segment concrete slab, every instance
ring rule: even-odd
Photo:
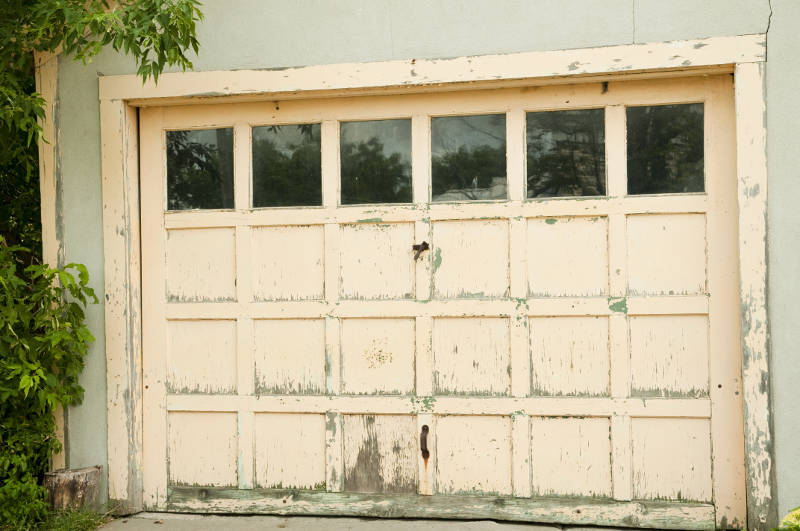
[[[500,531],[561,531],[562,527],[530,524],[501,523],[492,521],[453,521],[429,520],[371,519],[336,517],[292,517],[270,516],[224,516],[157,513],[141,513],[133,516],[114,520],[101,528],[105,531],[194,531],[207,530],[246,531],[281,530],[285,529],[299,531],[324,529],[326,531],[365,531],[378,529],[382,531],[429,531],[433,530]]]

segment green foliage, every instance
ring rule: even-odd
[[[796,507],[787,514],[783,519],[780,524],[778,528],[779,531],[800,531],[800,507]]]
[[[105,45],[131,55],[136,61],[139,75],[145,80],[151,77],[156,80],[166,66],[191,68],[192,64],[186,55],[190,49],[197,53],[198,45],[195,35],[195,23],[202,18],[197,0],[119,0],[112,8],[107,0],[3,0],[0,4],[0,90],[0,232],[10,244],[21,244],[31,250],[27,261],[32,264],[40,254],[41,243],[38,180],[38,159],[37,142],[42,141],[39,120],[44,119],[44,101],[34,88],[34,52],[55,52],[59,50],[85,63],[90,61]]]
[[[35,88],[34,52],[58,52],[87,63],[107,45],[134,58],[143,81],[157,78],[167,66],[193,67],[186,54],[198,50],[194,24],[202,18],[197,0],[120,0],[112,3],[107,0],[3,0],[0,4],[0,115],[0,449],[0,528],[29,529],[48,516],[41,483],[51,455],[61,449],[55,437],[53,411],[58,404],[67,406],[81,402],[83,391],[78,382],[88,344],[93,338],[84,323],[84,308],[95,300],[84,265],[72,264],[61,270],[40,265],[41,239],[38,174],[38,142],[42,142],[40,121],[44,119],[44,101]],[[67,523],[52,529],[83,529],[91,527]]]
[[[3,450],[0,454],[0,525],[29,525],[43,518],[47,512],[41,480],[51,454],[60,451],[60,444],[54,435],[53,409],[59,404],[67,406],[81,402],[83,391],[78,381],[92,336],[85,324],[85,306],[98,300],[89,285],[86,267],[73,263],[62,269],[55,269],[42,265],[24,265],[25,248],[9,247],[0,237],[0,446]]]

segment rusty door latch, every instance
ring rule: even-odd
[[[420,244],[416,244],[412,245],[412,250],[415,251],[414,258],[415,261],[419,259],[421,253],[430,249],[429,245],[425,240]]]
[[[430,457],[430,453],[427,446],[427,438],[429,430],[428,425],[423,425],[421,429],[420,442],[421,453],[422,457],[426,460]]]

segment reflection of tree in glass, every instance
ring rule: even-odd
[[[410,173],[410,164],[402,160],[400,154],[395,152],[386,157],[383,144],[378,138],[372,137],[368,141],[356,142],[343,142],[341,146],[341,189],[342,204],[381,203],[411,203],[412,195]]]
[[[469,200],[494,198],[498,195],[487,191],[493,187],[497,178],[502,178],[502,198],[505,194],[506,156],[505,147],[494,147],[484,144],[471,149],[463,145],[457,150],[434,156],[432,160],[432,191],[434,200],[447,193],[447,200],[465,199]]]
[[[527,169],[528,197],[596,196],[605,194],[604,112],[600,109],[527,113]]]
[[[270,126],[266,128],[267,134],[253,134],[253,207],[278,206],[312,206],[321,205],[321,173],[320,128],[319,124],[300,124],[296,126],[301,136],[301,142],[289,144],[282,150],[270,136],[275,137],[280,134],[281,128],[286,126]]]
[[[704,191],[703,148],[703,104],[685,104],[639,107],[631,107],[627,108],[628,150],[628,194],[700,192]]]
[[[231,128],[216,129],[216,145],[200,140],[199,134],[207,131],[168,131],[166,135],[167,142],[168,210],[233,208],[233,132]]]

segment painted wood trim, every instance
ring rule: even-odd
[[[167,229],[192,228],[207,228],[217,226],[231,226],[248,223],[257,226],[312,225],[330,223],[373,223],[377,220],[384,223],[397,222],[459,220],[516,217],[603,216],[607,215],[705,212],[708,208],[709,198],[704,194],[686,194],[671,196],[634,196],[621,198],[582,199],[558,198],[546,202],[539,200],[530,200],[519,203],[504,202],[433,204],[425,208],[410,206],[396,206],[393,211],[381,205],[349,206],[339,209],[338,214],[334,207],[284,208],[272,210],[214,211],[203,212],[197,211],[173,211],[164,214]]]
[[[477,398],[450,396],[397,395],[393,396],[355,395],[332,396],[324,395],[257,395],[245,396],[233,395],[167,394],[166,399],[166,409],[171,412],[178,411],[202,411],[213,412],[252,411],[260,413],[318,413],[410,415],[421,413],[430,413],[440,415],[459,415],[467,411],[475,415],[505,415],[609,417],[613,415],[624,415],[638,417],[666,417],[711,418],[710,400],[706,398],[628,398],[622,399],[602,397],[594,398],[560,397],[505,397]]]
[[[708,297],[703,295],[671,296],[667,295],[618,298],[597,297],[521,298],[426,300],[397,299],[393,300],[370,300],[366,301],[344,300],[338,302],[320,301],[277,301],[244,303],[232,302],[214,303],[213,307],[205,303],[188,302],[170,303],[165,311],[168,319],[234,319],[242,315],[257,319],[282,318],[412,317],[513,316],[580,316],[613,315],[621,313],[632,315],[656,315],[663,314],[696,315],[708,313]]]
[[[108,455],[108,477],[109,499],[114,509],[122,514],[142,510],[142,391],[141,368],[141,272],[139,218],[138,141],[137,110],[121,101],[102,101],[100,107],[101,121],[102,165],[103,228],[105,264],[104,275],[105,343],[107,375]]]
[[[194,98],[257,94],[273,97],[279,94],[396,87],[427,87],[443,84],[509,81],[513,80],[633,72],[657,69],[683,70],[709,66],[764,61],[766,53],[766,40],[764,34],[755,34],[690,40],[579,49],[477,56],[446,59],[404,60],[380,62],[309,66],[287,69],[172,73],[161,74],[157,85],[151,81],[144,84],[134,75],[100,77],[100,99],[151,100],[155,98]]]
[[[731,75],[717,78],[705,103],[705,143],[706,189],[711,197],[715,197],[717,208],[710,208],[706,216],[707,246],[707,278],[709,298],[708,331],[709,360],[708,371],[708,392],[711,402],[713,420],[710,427],[713,456],[713,491],[718,529],[740,529],[746,526],[745,461],[743,423],[740,336],[738,332],[740,299],[738,288],[738,234],[730,228],[736,226],[737,188],[730,185],[736,178],[736,159],[731,155],[736,149],[736,127],[734,107],[734,81]],[[720,466],[728,462],[732,466]]]
[[[778,524],[777,501],[774,491],[775,480],[770,393],[767,301],[766,222],[767,191],[765,63],[737,64],[735,74],[735,102],[736,114],[739,229],[739,261],[742,337],[742,381],[744,405],[744,420],[748,519],[747,524],[748,529],[769,529]]]
[[[504,497],[432,496],[340,493],[287,490],[247,490],[182,487],[172,487],[168,497],[167,510],[185,512],[212,513],[256,513],[290,515],[342,515],[372,517],[413,518],[485,519],[544,522],[558,524],[694,530],[714,530],[714,507],[707,504],[648,501],[624,502],[586,498],[541,498],[535,499]]]
[[[58,177],[56,169],[57,149],[58,142],[55,124],[57,108],[58,70],[58,55],[47,52],[35,52],[35,76],[36,90],[45,101],[44,118],[39,120],[43,138],[38,141],[42,244],[43,263],[55,266],[63,264],[63,243],[60,238],[58,207]],[[62,445],[62,451],[51,456],[51,466],[53,470],[67,468],[67,456],[65,424],[65,412],[61,406],[57,406],[54,412],[56,437]]]

